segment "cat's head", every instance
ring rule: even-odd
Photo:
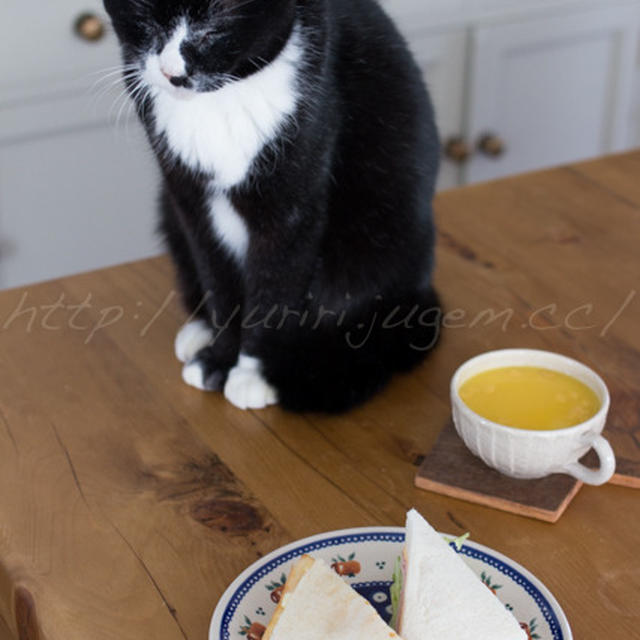
[[[122,47],[124,61],[130,76],[154,89],[182,93],[214,91],[230,81],[248,76],[272,61],[285,45],[294,25],[297,0],[104,0],[105,7],[110,15]]]

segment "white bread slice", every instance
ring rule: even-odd
[[[527,636],[513,616],[440,535],[426,521],[417,511],[413,510],[407,514],[405,551],[407,559],[404,581],[399,633],[406,640],[527,640]]]
[[[363,598],[321,560],[315,560],[308,556],[303,556],[293,567],[286,584],[284,592],[277,609],[264,635],[262,640],[400,640],[396,633],[384,623],[371,604]]]

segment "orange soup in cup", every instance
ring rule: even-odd
[[[510,366],[486,370],[472,377],[462,384],[458,390],[461,399],[473,411],[482,417],[502,425],[520,429],[545,430],[564,429],[583,423],[597,414],[601,407],[601,403],[595,392],[583,382],[567,374],[545,368],[529,366]]]

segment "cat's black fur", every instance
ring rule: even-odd
[[[187,310],[220,326],[214,343],[196,356],[206,365],[208,388],[220,388],[241,351],[261,359],[266,379],[277,389],[280,404],[294,410],[340,411],[362,402],[384,386],[395,371],[407,371],[420,362],[435,343],[439,328],[438,300],[431,285],[434,237],[432,201],[440,151],[432,108],[419,71],[396,28],[374,0],[104,0],[122,44],[125,63],[135,63],[148,49],[161,46],[177,16],[188,15],[197,39],[181,49],[190,71],[179,83],[197,90],[213,90],[225,80],[224,72],[241,79],[274,60],[290,36],[295,22],[302,27],[305,65],[300,84],[302,95],[294,118],[285,125],[274,142],[262,150],[244,184],[232,188],[228,196],[250,230],[250,246],[242,267],[215,240],[204,197],[212,177],[189,169],[170,153],[168,142],[153,129],[153,108],[139,97],[137,106],[163,170],[161,226],[176,264]],[[209,43],[207,28],[224,17],[228,24],[227,38]]]

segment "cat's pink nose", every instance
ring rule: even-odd
[[[172,85],[176,87],[189,88],[191,84],[189,79],[187,75],[173,74],[167,71],[165,68],[161,67],[161,71],[164,76]]]

